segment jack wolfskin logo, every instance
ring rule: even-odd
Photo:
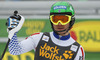
[[[72,51],[68,51],[66,50],[64,54],[63,52],[63,56],[66,58],[64,59],[71,59],[73,55]]]
[[[54,60],[65,60],[70,59],[71,60],[74,54],[72,51],[66,50],[62,53],[61,53],[59,48],[56,46],[50,46],[46,43],[42,46],[40,46],[39,52],[39,56],[43,57],[47,59]],[[60,54],[60,55],[59,56],[59,54]]]

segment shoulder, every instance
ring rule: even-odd
[[[35,43],[38,43],[40,40],[43,34],[42,32],[38,33],[35,33],[26,38],[26,40],[29,40]]]
[[[84,50],[80,43],[79,43],[75,40],[72,38],[71,39],[74,43],[75,41],[75,44],[79,45],[79,49],[83,52]]]
[[[72,42],[80,47],[81,46],[80,43],[79,43],[74,39],[72,38],[74,37],[70,37],[71,42]]]
[[[30,38],[34,39],[33,38],[35,39],[36,37],[36,39],[41,37],[43,34],[43,32],[40,32],[32,34],[30,36],[25,39]]]
[[[74,60],[78,60],[76,59],[80,60],[78,59],[82,60],[85,60],[85,52],[82,46],[80,45],[79,49],[76,56]]]
[[[26,38],[27,41],[29,41],[34,44],[35,49],[36,48],[43,34],[42,32],[38,33],[35,33]]]
[[[79,46],[77,54],[74,60],[80,60],[78,59],[84,60],[85,58],[85,53],[84,49],[80,43],[78,43],[75,39],[74,40],[72,36],[71,39],[74,43],[75,41],[75,44]]]
[[[79,53],[82,53],[84,56],[83,52],[84,54],[84,49],[81,45],[81,44],[76,41],[72,38],[70,39],[73,40],[75,44],[79,46],[79,50],[77,50],[81,52]]]

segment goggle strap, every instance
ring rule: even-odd
[[[70,12],[65,12],[63,13],[50,13],[50,15],[70,15],[71,17],[72,13]]]

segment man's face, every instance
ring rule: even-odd
[[[69,28],[69,23],[65,25],[62,25],[60,22],[58,25],[54,25],[53,23],[53,26],[55,31],[62,31],[64,32],[58,32],[58,34],[63,35]],[[63,31],[64,30],[66,29],[66,31]]]

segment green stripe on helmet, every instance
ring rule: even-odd
[[[56,3],[52,5],[50,12],[51,13],[65,13],[70,12],[72,15],[73,17],[75,14],[74,9],[72,5],[70,3],[66,2],[56,2]]]

